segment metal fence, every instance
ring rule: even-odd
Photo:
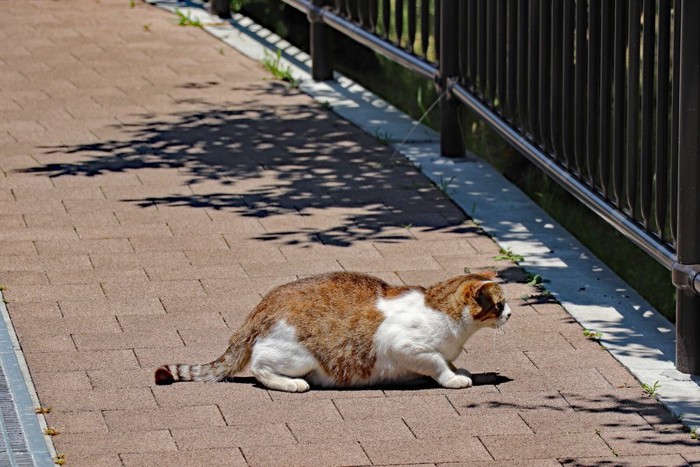
[[[700,138],[700,1],[684,0],[282,0],[309,15],[314,80],[332,79],[333,71],[331,29],[344,34],[405,67],[434,80],[445,95],[441,104],[441,152],[446,157],[464,156],[464,144],[458,116],[461,104],[467,106],[532,162],[672,272],[672,279],[677,288],[677,369],[700,375]]]

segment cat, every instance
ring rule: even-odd
[[[403,381],[421,376],[429,376],[445,388],[467,388],[473,383],[467,370],[457,370],[451,363],[457,358],[469,336],[479,329],[501,327],[511,314],[500,285],[495,282],[495,273],[472,274],[455,277],[426,288],[417,286],[391,286],[379,279],[365,274],[349,272],[338,272],[309,277],[277,287],[265,296],[238,331],[231,336],[229,346],[223,355],[211,363],[199,365],[173,364],[161,366],[155,371],[155,381],[159,386],[181,381],[221,381],[241,371],[249,364],[251,373],[265,387],[275,390],[291,392],[304,392],[314,386],[344,388]]]

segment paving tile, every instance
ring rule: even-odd
[[[154,368],[148,368],[132,367],[130,368],[98,369],[87,370],[87,374],[90,386],[95,389],[141,388],[150,387],[154,385]]]
[[[163,429],[178,429],[193,427],[201,428],[206,427],[216,427],[225,425],[224,419],[216,405],[203,405],[201,406],[149,409],[131,409],[109,410],[103,411],[105,422],[110,431],[149,431]],[[217,447],[212,442],[211,448]],[[183,449],[179,442],[178,446]]]
[[[87,317],[74,317],[46,318],[40,321],[35,320],[31,317],[17,316],[13,323],[16,330],[21,334],[25,334],[35,336],[51,336],[57,334],[71,334],[83,332],[89,332],[98,329],[105,332],[111,332],[120,333],[121,329],[117,320],[113,316]]]
[[[685,457],[686,453],[690,456],[696,457],[700,451],[700,440],[696,439],[692,439],[690,434],[676,431],[672,432],[651,430],[638,430],[636,431],[626,431],[601,433],[601,437],[610,447],[616,453],[623,456],[672,454],[679,453]]]
[[[59,251],[62,254],[119,253],[131,253],[133,250],[127,239],[120,238],[114,239],[106,239],[99,238],[95,239],[65,240],[43,240],[35,242],[36,247],[39,254],[54,254]]]
[[[216,467],[245,467],[248,465],[240,450],[236,449],[202,449],[186,451],[169,452],[147,453],[120,454],[121,461],[125,467],[150,467],[156,465],[175,465],[183,467],[197,467],[201,466]]]
[[[400,418],[382,419],[374,420],[370,423],[364,420],[355,420],[340,422],[325,423],[296,421],[289,421],[288,425],[296,440],[302,444],[312,444],[336,442],[340,443],[389,440],[415,439],[411,431]]]
[[[174,251],[172,252],[157,252],[135,253],[112,253],[114,254],[93,253],[89,255],[90,260],[95,269],[103,269],[136,268],[148,266],[155,268],[186,268],[190,267],[190,262],[184,252]]]
[[[205,292],[200,281],[194,280],[151,281],[140,281],[127,280],[119,282],[102,283],[102,288],[106,297],[111,300],[121,300],[130,298],[136,296],[154,298],[176,297],[183,298],[194,296],[204,296]]]
[[[228,265],[200,266],[192,266],[177,268],[167,266],[155,267],[146,267],[146,272],[151,280],[193,280],[209,278],[213,279],[228,278],[232,279],[249,277],[246,272],[238,263],[233,263]]]
[[[173,330],[159,329],[160,330],[140,331],[127,331],[118,333],[114,332],[110,333],[77,333],[72,336],[78,351],[87,350],[131,349],[134,348],[154,348],[165,347],[170,348],[184,345],[182,340],[177,332]]]
[[[72,284],[59,286],[42,284],[33,285],[16,284],[4,291],[5,298],[9,301],[53,301],[78,297],[85,299],[97,299],[105,297],[101,288],[98,284]]]
[[[312,465],[337,466],[348,465],[368,465],[370,461],[361,447],[355,443],[335,443],[331,444],[311,444],[287,446],[266,446],[244,447],[242,451],[249,465],[253,467],[257,466],[272,467],[278,466],[283,467],[296,467]]]
[[[37,253],[32,241],[9,241],[0,244],[0,255],[6,256],[7,255],[34,255]]]
[[[198,236],[144,237],[135,237],[130,239],[135,252],[144,252],[171,251],[175,250],[186,251],[209,251],[228,250],[229,248],[222,236],[213,235],[206,237]]]
[[[109,369],[117,369],[134,368],[138,367],[138,363],[133,352],[129,350],[108,350],[104,351],[66,351],[59,353],[31,352],[25,352],[25,358],[32,371],[60,372],[69,371]]]
[[[667,467],[680,467],[688,465],[688,461],[678,454],[672,454],[670,455],[663,455],[647,456],[643,455],[637,456],[627,456],[593,457],[585,457],[560,459],[561,465],[566,466],[570,466],[591,467],[605,465],[618,465],[628,467],[646,467],[650,466]]]
[[[526,413],[532,411],[569,413],[574,411],[563,396],[557,392],[530,392],[508,393],[475,393],[467,391],[456,392],[447,396],[454,407],[461,415],[472,415],[485,413],[494,414],[506,412],[515,413]]]
[[[637,431],[652,428],[640,415],[633,413],[600,412],[596,413],[579,412],[573,413],[545,413],[529,412],[520,414],[522,418],[535,433],[549,433],[554,432],[567,433],[586,432],[590,433],[595,431],[604,432],[633,430]]]
[[[108,429],[101,411],[88,411],[82,410],[74,412],[57,412],[52,410],[53,412],[45,415],[47,425],[56,429],[60,434],[69,433],[106,433]]]
[[[122,282],[140,282],[147,283],[149,278],[143,269],[102,269],[98,270],[81,270],[56,272],[52,271],[47,273],[51,284],[93,284],[97,283]]]
[[[348,399],[335,399],[335,404],[345,420],[364,420],[378,418],[390,418],[416,416],[447,417],[457,413],[445,396],[437,395],[433,396],[417,397],[405,396],[378,398]]]
[[[202,285],[208,294],[228,294],[235,296],[242,293],[247,294],[255,293],[259,294],[263,294],[267,293],[277,286],[282,285],[297,280],[297,276],[281,276],[275,277],[240,278],[234,280],[228,279],[201,279]]]
[[[90,390],[93,388],[85,371],[42,372],[36,371],[32,371],[32,380],[38,391],[42,392],[45,390]]]
[[[98,300],[61,300],[58,304],[61,313],[67,318],[79,317],[106,316],[147,315],[161,315],[165,313],[163,305],[159,299],[154,297],[150,298],[132,297],[133,298],[111,301],[106,299]]]
[[[208,449],[265,445],[275,446],[294,445],[296,441],[287,427],[284,423],[262,423],[259,425],[229,426],[183,429],[171,429],[173,437],[180,450],[184,451],[196,449]]]
[[[480,440],[495,460],[520,459],[540,459],[570,457],[603,457],[610,456],[612,452],[606,443],[596,433],[547,433],[545,434],[520,434],[512,435],[506,434],[495,436],[481,436]]]
[[[481,413],[476,415],[454,415],[443,417],[407,416],[403,419],[416,437],[420,439],[445,438],[451,438],[463,436],[501,435],[506,431],[511,434],[532,434],[532,431],[519,415],[515,413],[503,413],[495,414]]]
[[[462,436],[458,435],[452,438],[421,439],[409,440],[374,441],[361,442],[362,446],[373,464],[386,464],[390,463],[399,464],[433,462],[437,463],[444,462],[456,462],[464,459],[477,460],[492,460],[491,456],[479,439],[475,437]]]
[[[443,268],[430,256],[385,255],[383,259],[349,258],[342,258],[338,260],[343,268],[350,271],[366,272],[375,271],[394,271],[417,270],[439,270]]]
[[[47,301],[45,302],[35,302],[9,303],[7,304],[10,315],[13,319],[21,319],[18,317],[31,317],[32,319],[51,318],[61,318],[62,316],[61,311],[57,303]]]
[[[158,386],[153,388],[153,393],[159,406],[167,408],[208,405],[218,405],[223,411],[223,407],[230,407],[231,425],[240,425],[244,422],[255,423],[255,414],[249,412],[254,412],[256,408],[271,402],[266,390],[252,384],[252,378],[248,378],[245,382],[199,383],[183,383],[164,387]],[[246,415],[242,417],[236,417],[236,410],[241,409],[245,410]],[[272,420],[273,424],[279,420]],[[254,407],[248,410],[249,405]]]
[[[14,255],[0,256],[0,271],[54,271],[80,269],[93,269],[88,255],[59,255],[51,254],[38,256],[34,254],[29,255]]]
[[[294,401],[265,401],[259,400],[252,400],[243,406],[219,405],[228,425],[241,425],[275,423],[282,419],[295,420],[310,420],[320,423],[326,422],[330,423],[343,421],[332,401],[327,399]],[[362,399],[366,401],[371,399]]]
[[[113,410],[128,406],[135,409],[156,408],[156,403],[150,390],[146,388],[134,388],[130,389],[110,390],[112,389],[98,390],[62,391],[54,390],[47,394],[42,395],[41,399],[42,405],[48,406],[52,406],[55,411],[88,411]]]
[[[97,434],[67,434],[53,438],[57,451],[69,453],[77,458],[85,456],[97,456],[112,453],[118,454],[169,451],[175,451],[176,447],[170,434],[167,430],[159,430],[155,431]]]

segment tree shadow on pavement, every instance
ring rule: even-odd
[[[402,157],[393,156],[390,148],[319,106],[299,104],[291,91],[272,82],[245,88],[247,99],[241,102],[210,102],[192,99],[181,101],[189,110],[166,115],[147,114],[131,117],[131,121],[111,128],[118,136],[101,142],[44,148],[48,154],[67,155],[67,162],[49,163],[24,171],[53,177],[96,177],[106,173],[127,172],[139,174],[152,169],[178,171],[189,191],[119,200],[141,206],[183,206],[235,213],[244,217],[265,218],[287,214],[306,216],[330,210],[336,223],[318,228],[283,229],[263,235],[259,239],[293,243],[302,242],[321,242],[347,246],[360,239],[391,242],[412,238],[406,226],[430,230],[469,231],[474,229],[463,225],[464,214]],[[291,97],[265,100],[266,96],[291,93]]]

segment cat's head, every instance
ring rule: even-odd
[[[468,275],[459,290],[459,294],[461,299],[465,305],[465,310],[474,322],[481,325],[491,327],[499,327],[505,324],[511,314],[510,307],[507,305],[504,292],[501,286],[496,282],[494,273],[480,274]]]

